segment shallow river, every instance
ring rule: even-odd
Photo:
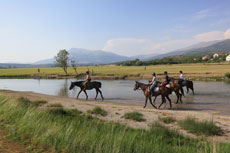
[[[222,114],[230,115],[230,84],[222,82],[199,82],[194,82],[195,95],[192,95],[191,91],[183,97],[184,104],[173,104],[173,108],[179,110],[213,110],[218,111]],[[44,94],[62,96],[75,97],[79,91],[79,88],[75,87],[74,90],[68,91],[71,81],[77,81],[74,79],[50,80],[40,79],[42,80],[30,79],[0,79],[0,89],[12,90],[19,91],[31,91]],[[144,105],[144,100],[145,98],[142,91],[134,91],[133,89],[135,82],[127,80],[118,80],[114,81],[108,80],[100,80],[102,83],[102,90],[105,100],[125,103],[132,104]],[[94,89],[90,91],[87,91],[90,99],[94,99],[96,93]],[[159,97],[157,98],[156,105],[160,105],[161,98]],[[171,98],[174,103],[176,100],[176,96],[171,94]],[[85,99],[85,94],[82,92],[79,98],[81,99]],[[98,100],[101,100],[100,95],[98,95]],[[146,79],[141,81],[147,83]],[[170,107],[167,103],[166,108]],[[184,88],[185,92],[187,90]]]

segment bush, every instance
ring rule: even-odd
[[[35,100],[30,103],[36,106],[40,106],[44,104],[49,103],[45,100]]]
[[[46,107],[57,107],[62,108],[63,106],[59,103],[53,103],[55,104],[50,104]]]
[[[197,119],[189,117],[184,120],[180,121],[179,122],[179,126],[180,126],[184,129],[192,133],[199,134],[203,134],[208,136],[215,135],[220,135],[222,131],[220,127],[216,126],[214,122],[212,121],[197,121]]]
[[[107,112],[101,108],[100,107],[96,107],[92,110],[88,110],[87,112],[91,114],[95,114],[103,116],[106,116],[107,114]]]
[[[226,78],[230,79],[230,73],[226,73],[225,76]]]
[[[142,114],[138,112],[131,112],[129,113],[125,113],[124,116],[125,119],[130,119],[141,122],[141,121],[145,121],[144,117],[143,119],[143,114]]]
[[[172,117],[160,117],[159,115],[158,120],[159,120],[167,124],[168,124],[172,123],[176,121],[176,119]]]

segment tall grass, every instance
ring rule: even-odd
[[[144,117],[143,119],[143,114],[142,114],[138,112],[128,112],[130,113],[125,113],[123,117],[126,119],[129,119],[140,122],[143,121],[145,121]]]
[[[5,127],[11,137],[21,142],[28,143],[35,147],[38,146],[44,148],[48,148],[54,152],[65,152],[72,153],[70,152],[85,153],[126,153],[150,153],[154,152],[158,153],[162,152],[167,153],[171,152],[174,153],[192,153],[203,152],[209,153],[213,151],[213,144],[205,140],[187,138],[180,135],[175,131],[169,130],[166,128],[158,125],[154,125],[149,130],[128,128],[129,127],[111,122],[106,122],[74,111],[69,111],[62,108],[44,109],[39,109],[33,105],[31,105],[29,99],[21,99],[17,100],[3,96],[0,96],[0,124]],[[230,144],[218,144],[217,148],[218,152],[224,153],[230,150]]]
[[[187,130],[192,133],[198,134],[202,134],[210,136],[213,135],[220,135],[222,131],[220,127],[216,126],[214,122],[212,121],[198,121],[197,119],[189,117],[188,117],[184,120],[179,121],[179,125],[186,130]]]

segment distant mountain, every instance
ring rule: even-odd
[[[149,57],[151,58],[147,58],[144,60],[150,60],[162,58],[170,56],[182,55],[189,56],[197,56],[201,55],[210,54],[218,52],[224,52],[222,53],[228,52],[229,54],[230,50],[230,39],[226,39],[228,40],[220,40],[207,42],[203,42],[196,44],[193,45],[185,48],[176,50],[171,52],[166,53],[155,56]]]
[[[28,64],[14,63],[0,63],[0,68],[35,68],[48,67],[52,67],[55,65],[53,64]]]
[[[205,47],[194,49],[191,51],[184,54],[186,56],[196,56],[209,54],[220,53],[230,53],[230,39],[226,39],[226,40],[221,41],[206,47]]]
[[[80,64],[107,64],[124,61],[126,60],[130,60],[131,58],[125,56],[121,56],[114,53],[109,52],[100,50],[90,50],[78,48],[73,48],[69,50],[68,49],[70,59],[73,59],[77,61],[79,65]],[[42,61],[38,61],[34,64],[51,64],[55,63],[55,59],[53,58],[49,58],[51,59],[40,60]]]

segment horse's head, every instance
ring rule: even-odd
[[[71,82],[71,84],[69,90],[72,90],[73,89],[75,85],[74,82]]]
[[[137,80],[134,86],[134,91],[139,89],[140,85],[139,87],[139,84]]]

